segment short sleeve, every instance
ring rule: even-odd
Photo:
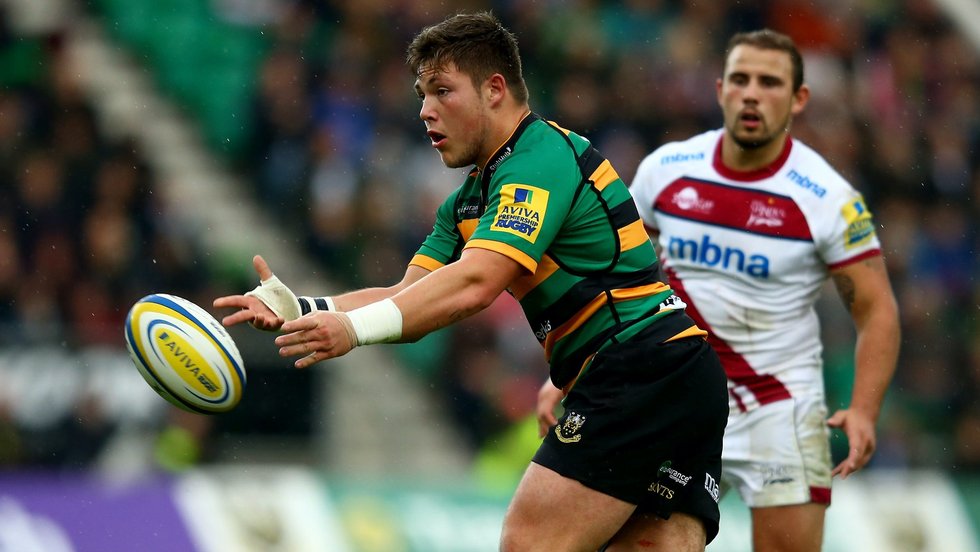
[[[826,220],[822,221],[825,230],[821,232],[822,239],[818,246],[821,255],[830,269],[837,268],[880,253],[880,243],[876,232],[872,214],[868,208],[861,194],[852,188],[848,188],[840,197],[835,209],[827,211]]]
[[[538,163],[530,162],[528,157],[511,159],[494,175],[489,187],[487,208],[466,247],[476,247],[493,250],[511,258],[531,272],[536,270],[537,264],[556,237],[568,214],[575,191],[583,180],[574,157],[569,151],[562,158],[556,155],[539,159]]]

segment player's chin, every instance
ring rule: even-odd
[[[443,163],[447,168],[451,168],[454,169],[463,167],[468,165],[460,161],[458,157],[444,151],[440,151],[440,155]]]

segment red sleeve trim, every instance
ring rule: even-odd
[[[876,249],[869,250],[859,255],[839,262],[828,265],[829,270],[833,270],[838,269],[855,263],[869,258],[882,255],[880,248],[874,248]]]

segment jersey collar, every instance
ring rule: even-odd
[[[731,169],[724,165],[722,158],[722,146],[724,131],[719,136],[715,149],[713,159],[713,167],[720,175],[726,178],[737,181],[748,182],[761,180],[775,175],[782,167],[788,158],[792,149],[793,141],[789,135],[786,136],[784,146],[780,154],[770,165],[757,169],[749,171],[738,171]]]
[[[514,146],[528,126],[534,122],[542,118],[536,114],[530,111],[520,122],[506,142],[499,147],[496,151],[488,160],[485,167],[481,172],[481,189],[482,200],[481,204],[485,206],[487,200],[489,184],[495,171],[514,150]]]

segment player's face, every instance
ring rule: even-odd
[[[789,54],[780,50],[762,49],[743,44],[735,47],[726,61],[724,77],[717,82],[718,100],[723,112],[725,128],[734,141],[743,148],[752,149],[763,147],[775,141],[781,145],[789,129],[793,116],[802,111],[808,95],[805,85],[795,92],[792,88],[792,62]]]
[[[419,116],[425,124],[433,148],[437,149],[445,165],[451,168],[465,167],[476,164],[482,166],[492,152],[488,151],[489,121],[489,111],[480,90],[474,86],[469,75],[459,72],[452,64],[439,70],[423,68],[416,81],[415,88],[422,105]]]

